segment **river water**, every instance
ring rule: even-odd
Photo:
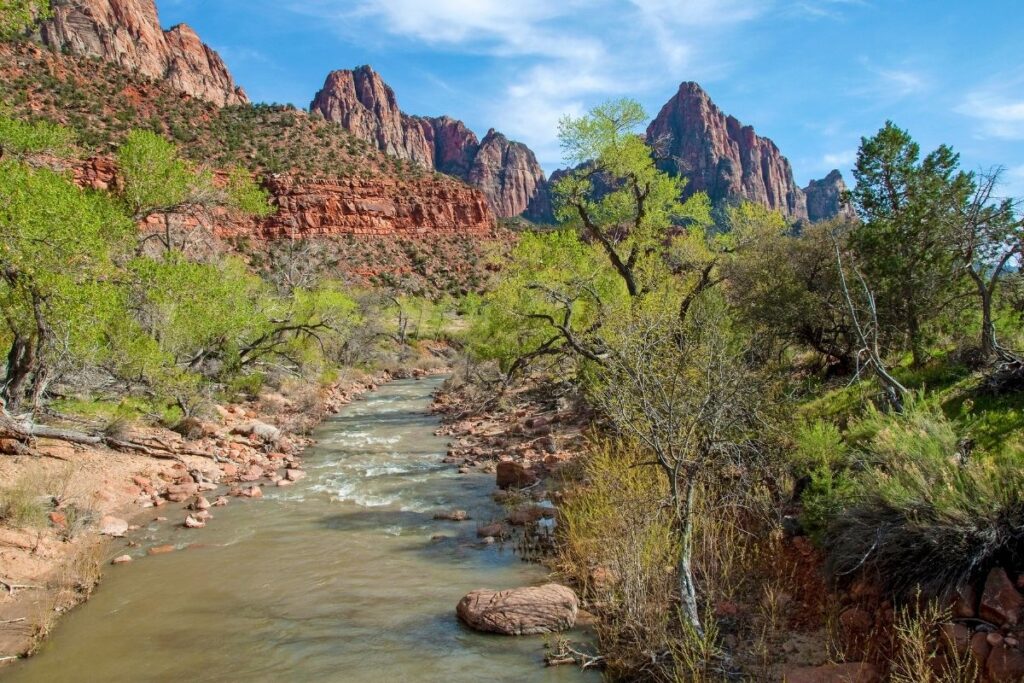
[[[321,425],[317,446],[304,454],[309,477],[292,488],[266,488],[263,501],[231,500],[202,531],[169,528],[168,522],[145,529],[135,563],[111,568],[91,601],[65,618],[39,654],[0,675],[11,681],[224,681],[481,682],[516,681],[561,682],[598,680],[571,667],[543,668],[543,637],[514,638],[476,634],[459,625],[454,609],[461,596],[476,587],[504,588],[545,582],[545,570],[520,561],[508,547],[478,545],[475,527],[502,515],[491,499],[492,476],[459,474],[441,462],[448,444],[434,433],[439,421],[427,413],[431,393],[442,380],[392,382]],[[468,510],[474,520],[461,523],[433,520],[434,513],[457,508]],[[144,557],[147,546],[174,542],[184,550],[165,555]],[[184,514],[171,509],[172,522]]]

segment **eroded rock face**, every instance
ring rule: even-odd
[[[497,216],[510,217],[525,214],[539,221],[550,218],[550,201],[545,176],[534,155],[524,144],[510,141],[492,129],[482,142],[460,121],[447,117],[419,117],[401,112],[394,91],[368,65],[356,69],[335,71],[328,75],[323,88],[316,94],[310,108],[392,156],[417,163],[427,169],[449,174],[481,188]]]
[[[661,163],[663,170],[689,178],[686,195],[706,191],[713,203],[719,207],[747,200],[778,210],[791,221],[822,220],[837,215],[840,210],[836,197],[842,179],[836,170],[823,181],[812,182],[810,189],[814,194],[814,218],[810,217],[807,195],[795,183],[791,166],[772,140],[758,136],[753,128],[722,112],[698,84],[684,81],[677,93],[663,108],[647,129],[647,140],[668,160]]]
[[[575,623],[578,611],[578,600],[572,589],[556,584],[548,584],[543,586],[520,588],[502,591],[480,589],[467,594],[457,605],[457,615],[469,627],[479,631],[509,635],[529,635],[556,632],[571,628]]]
[[[393,236],[428,239],[431,235],[488,235],[495,229],[496,222],[486,198],[481,192],[452,179],[429,177],[406,181],[386,177],[306,178],[290,174],[277,174],[266,180],[265,185],[279,211],[265,219],[240,218],[223,209],[213,209],[210,216],[192,213],[151,216],[142,229],[162,231],[169,219],[178,227],[197,227],[201,222],[211,226],[218,237],[246,236],[265,239],[320,237],[336,235]],[[94,158],[76,164],[71,170],[78,184],[84,187],[108,189],[118,185],[117,167],[111,159]]]
[[[181,91],[221,106],[248,103],[247,95],[236,84],[220,56],[200,39],[193,29],[183,24],[165,31],[161,28],[154,0],[67,0],[53,4],[53,17],[41,25],[39,31],[42,42],[51,48],[97,58],[114,63],[154,79],[167,81]]]
[[[807,211],[807,217],[812,222],[817,222],[837,217],[842,217],[852,219],[856,217],[856,213],[851,205],[843,201],[843,195],[848,189],[839,170],[834,170],[821,180],[814,180],[803,190],[806,197]]]
[[[533,152],[521,143],[508,140],[505,136],[491,129],[480,144],[467,179],[473,185],[479,188],[487,195],[499,216],[510,217],[524,214],[536,220],[544,221],[551,213],[550,200],[545,177]]]

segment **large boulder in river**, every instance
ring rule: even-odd
[[[556,584],[548,584],[543,586],[522,588],[500,591],[481,589],[473,591],[465,596],[457,606],[458,617],[469,627],[479,631],[509,635],[528,635],[555,632],[571,628],[575,623],[578,611],[578,600],[572,589]]]
[[[280,441],[282,437],[281,431],[277,427],[255,420],[254,420],[234,427],[230,433],[250,437],[254,437],[266,443],[276,443]]]
[[[498,488],[505,490],[512,488],[523,488],[531,485],[537,482],[537,477],[528,469],[522,464],[510,461],[498,462],[496,469],[496,484]]]

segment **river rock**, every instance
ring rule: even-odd
[[[482,526],[477,529],[477,536],[481,538],[506,538],[511,535],[511,530],[505,525],[501,523],[494,523]]]
[[[842,664],[829,664],[821,666],[801,667],[792,667],[785,670],[783,679],[788,683],[876,683],[881,680],[879,673],[873,665],[868,663],[844,663]]]
[[[442,520],[459,522],[468,520],[469,518],[468,513],[464,510],[453,510],[445,512],[439,512],[434,515],[434,520]]]
[[[496,471],[496,483],[499,488],[505,490],[512,488],[522,488],[534,484],[537,480],[536,476],[520,463],[508,461],[504,461],[497,464]]]
[[[296,482],[301,480],[306,477],[306,472],[301,470],[292,468],[293,469],[287,469],[285,473],[285,478],[292,482]]]
[[[267,443],[276,443],[280,440],[282,435],[280,430],[275,426],[264,423],[257,420],[252,421],[235,427],[230,431],[233,434],[257,438]]]
[[[992,649],[987,659],[986,668],[989,678],[994,683],[1018,683],[1024,679],[1024,652],[1016,648],[997,647]]]
[[[129,555],[125,554],[114,558],[111,562],[111,564],[116,565],[129,563],[133,561],[133,558]]]
[[[996,568],[989,573],[983,591],[980,607],[980,616],[984,620],[997,625],[1009,625],[1014,626],[1020,624],[1024,613],[1024,598],[1012,582],[1004,569]]]
[[[518,588],[500,591],[481,589],[470,592],[457,604],[457,615],[466,625],[475,630],[506,635],[528,635],[555,632],[569,629],[574,625],[578,610],[578,599],[572,589],[556,584],[548,584],[543,586]]]
[[[159,555],[171,553],[177,550],[176,546],[168,544],[168,545],[155,546],[148,549],[147,554],[151,556],[155,555]]]
[[[191,529],[198,529],[206,527],[206,522],[199,519],[192,515],[188,515],[184,522],[184,527]]]
[[[128,531],[129,525],[127,521],[113,516],[107,515],[100,520],[100,534],[115,537],[121,537]]]

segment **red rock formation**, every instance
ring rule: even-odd
[[[521,143],[509,141],[505,136],[491,129],[480,145],[469,173],[468,182],[481,189],[490,200],[497,214],[505,218],[525,214],[542,221],[550,212],[550,201],[545,177],[532,151]]]
[[[186,25],[178,25],[165,32],[161,28],[154,0],[70,0],[53,4],[53,17],[42,24],[39,29],[42,42],[53,49],[100,58],[157,80],[165,80],[187,94],[207,100],[219,106],[248,103],[248,97],[235,84],[220,56],[201,41],[194,31]]]
[[[278,213],[258,226],[257,231],[266,238],[299,237],[345,234],[384,236],[427,237],[440,234],[488,234],[494,227],[495,221],[485,197],[478,191],[453,181],[439,181],[432,178],[405,182],[387,178],[362,179],[358,178],[308,180],[282,175],[269,180],[267,186],[279,208]]]
[[[736,119],[723,113],[698,84],[684,81],[676,95],[666,104],[647,130],[648,142],[658,147],[663,156],[668,156],[672,160],[662,163],[666,170],[689,178],[688,193],[707,192],[715,205],[745,200],[757,202],[780,211],[792,220],[807,219],[806,200],[794,181],[790,164],[771,140],[758,137],[751,126],[744,126]]]
[[[518,216],[525,212],[533,218],[544,220],[550,216],[550,202],[544,174],[532,152],[526,146],[491,131],[482,143],[462,122],[445,116],[436,118],[410,116],[400,111],[394,91],[368,65],[352,70],[335,71],[328,76],[323,89],[316,94],[310,109],[337,123],[390,155],[417,163],[428,169],[450,174],[479,187],[486,195],[495,213],[502,217]]]
[[[179,227],[207,222],[218,237],[248,236],[260,239],[301,238],[341,235],[390,236],[427,239],[439,235],[488,236],[497,224],[485,197],[480,191],[453,180],[428,177],[417,180],[403,181],[388,177],[307,179],[288,174],[278,174],[264,183],[279,211],[272,216],[262,220],[240,218],[225,210],[215,210],[201,219],[188,212],[169,218]],[[69,166],[78,185],[95,189],[113,189],[118,183],[116,164],[108,158],[94,158]],[[163,214],[151,217],[143,228],[147,230],[162,230],[167,219]],[[54,168],[69,168],[60,160],[45,161]]]

